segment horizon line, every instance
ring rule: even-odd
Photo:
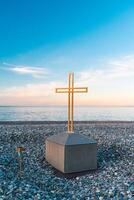
[[[67,105],[0,105],[0,107],[67,107]],[[79,107],[77,106],[84,107],[134,107],[134,105],[76,105],[73,107]]]

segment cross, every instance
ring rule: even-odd
[[[74,73],[69,73],[68,76],[68,87],[64,88],[56,88],[56,93],[68,93],[68,133],[73,133],[74,131],[74,93],[84,93],[88,92],[88,88],[86,87],[74,87]]]

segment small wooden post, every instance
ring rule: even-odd
[[[23,163],[22,156],[22,152],[26,150],[22,147],[20,146],[19,145],[16,149],[17,154],[18,152],[19,165],[19,172],[21,176],[22,168],[22,161]]]

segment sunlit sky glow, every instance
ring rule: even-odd
[[[15,0],[0,1],[0,91],[0,105],[65,105],[67,101],[67,94],[55,94],[55,87],[63,86],[67,86],[67,73],[73,71],[75,74],[75,85],[80,86],[86,86],[90,88],[88,94],[76,94],[75,101],[77,105],[89,105],[106,106],[110,105],[121,106],[130,106],[134,105],[134,0],[96,0],[92,1],[88,0],[81,1],[49,0],[25,0],[21,1]]]

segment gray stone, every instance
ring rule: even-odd
[[[46,160],[54,167],[60,171],[64,173],[68,173],[79,172],[89,170],[97,169],[97,145],[96,141],[87,137],[86,136],[74,133],[64,133],[66,134],[52,136],[46,139]]]

